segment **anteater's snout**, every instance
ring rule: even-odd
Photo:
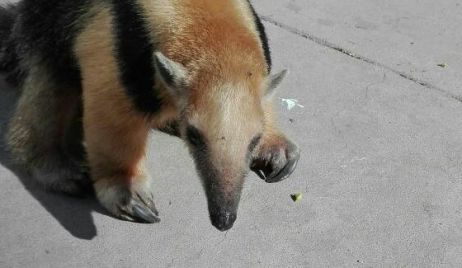
[[[236,220],[237,216],[236,212],[232,212],[224,210],[218,210],[218,211],[211,213],[210,216],[213,227],[214,225],[218,230],[222,231],[226,231],[232,228],[234,223]]]

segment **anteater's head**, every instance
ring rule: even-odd
[[[173,95],[181,115],[179,125],[181,136],[187,144],[195,161],[197,169],[206,191],[210,216],[213,225],[221,231],[230,229],[234,224],[244,180],[249,171],[253,152],[257,147],[267,129],[265,123],[265,105],[269,105],[270,99],[276,86],[281,82],[287,71],[269,77],[264,62],[260,64],[249,64],[244,61],[235,63],[235,66],[222,66],[219,72],[213,68],[203,68],[195,70],[191,70],[159,53],[156,53],[156,65],[160,75],[167,86],[169,92]]]

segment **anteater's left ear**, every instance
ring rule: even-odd
[[[157,52],[154,54],[154,58],[156,69],[159,75],[169,91],[173,94],[179,97],[186,93],[187,81],[187,71],[185,67],[181,64],[174,61],[168,58],[161,52]]]
[[[266,96],[268,97],[272,97],[274,95],[275,91],[275,90],[282,82],[287,75],[289,70],[285,69],[284,70],[276,74],[272,75],[269,76],[268,87],[266,92]]]

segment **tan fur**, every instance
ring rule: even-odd
[[[131,101],[126,95],[119,79],[117,65],[113,53],[114,38],[112,34],[112,23],[109,10],[100,6],[93,20],[78,38],[75,49],[81,68],[83,80],[84,116],[84,127],[86,148],[93,178],[96,188],[103,187],[110,181],[114,184],[129,185],[133,179],[146,179],[145,171],[142,166],[149,129],[149,123],[144,116],[136,112]]]
[[[260,104],[264,89],[262,85],[267,74],[263,52],[254,28],[250,23],[251,19],[243,20],[242,15],[251,15],[248,9],[242,14],[243,3],[234,1],[220,2],[205,0],[182,1],[181,8],[178,1],[165,2],[140,0],[154,29],[160,29],[152,33],[152,37],[159,41],[159,49],[172,59],[184,65],[192,77],[190,106],[188,118],[212,139],[221,140],[213,144],[211,151],[219,166],[236,162],[235,173],[242,168],[243,158],[248,144],[255,134],[263,131],[263,114]],[[137,112],[124,92],[119,77],[112,46],[114,39],[111,30],[111,18],[108,10],[103,7],[99,7],[96,15],[78,39],[75,50],[82,70],[83,81],[85,142],[94,180],[122,180],[145,175],[138,166],[143,161],[148,130],[147,125],[159,128],[165,124],[179,117],[175,101],[159,87],[161,94],[165,97],[163,111],[149,122]],[[245,115],[245,120],[237,119]],[[230,20],[237,24],[229,24]]]
[[[240,0],[227,1],[205,0],[155,0],[140,0],[151,27],[153,40],[158,41],[160,51],[173,60],[183,64],[190,73],[193,83],[190,87],[192,94],[192,103],[198,107],[208,104],[203,102],[202,94],[209,94],[211,89],[220,90],[224,83],[235,84],[240,83],[239,87],[243,88],[255,98],[261,98],[264,89],[261,85],[267,74],[263,50],[255,27],[250,9],[246,1]]]
[[[210,152],[217,168],[225,171],[234,165],[234,174],[242,169],[247,146],[255,135],[264,131],[268,133],[263,136],[268,139],[276,129],[270,102],[263,100],[266,81],[268,74],[262,46],[248,1],[242,0],[217,1],[213,0],[175,0],[171,1],[161,0],[140,0],[149,19],[153,40],[160,40],[159,50],[171,59],[184,65],[191,75],[190,98],[186,116],[189,123],[195,126],[208,136]],[[169,115],[174,115],[174,108]],[[164,123],[170,120],[159,120]],[[263,112],[262,101],[265,107]]]
[[[197,0],[170,1],[162,0],[140,0],[151,27],[153,41],[158,41],[159,49],[168,57],[184,65],[190,71],[192,76],[208,75],[207,80],[214,79],[213,75],[219,74],[227,78],[239,80],[250,72],[265,75],[266,70],[263,52],[259,39],[254,27],[249,22],[251,18],[245,20],[241,18],[251,15],[248,10],[242,8],[246,6],[238,1]]]
[[[230,1],[220,2],[209,0],[170,1],[160,0],[154,1],[140,0],[153,29],[152,36],[160,45],[159,50],[172,59],[184,65],[190,73],[193,82],[190,86],[191,94],[189,119],[193,122],[212,139],[226,138],[214,147],[218,159],[221,152],[229,150],[228,158],[238,155],[245,156],[245,147],[232,144],[238,139],[251,140],[255,134],[263,129],[262,113],[259,103],[264,91],[262,85],[267,74],[264,56],[248,5],[242,1]],[[95,180],[128,177],[136,177],[139,172],[138,163],[143,159],[149,124],[156,128],[161,128],[167,123],[180,117],[175,102],[160,86],[158,89],[164,98],[163,111],[149,122],[137,112],[124,92],[120,81],[112,47],[114,39],[111,29],[111,19],[108,9],[98,6],[97,14],[78,39],[75,49],[82,71],[83,80],[85,141]],[[240,122],[241,114],[246,114],[246,129]],[[116,167],[121,170],[105,170],[109,167]],[[223,164],[231,159],[222,159]],[[237,22],[230,25],[229,21]],[[242,107],[238,110],[232,108]],[[234,114],[237,110],[240,114]]]

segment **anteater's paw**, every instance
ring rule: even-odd
[[[297,145],[282,136],[268,139],[261,144],[251,164],[251,170],[255,172],[262,179],[269,183],[273,183],[281,181],[288,178],[295,170],[300,156],[300,151]]]
[[[140,184],[128,186],[118,186],[108,183],[97,183],[95,185],[95,190],[97,197],[102,205],[107,209],[115,216],[124,220],[143,223],[156,223],[160,221],[160,217],[153,200],[153,195],[148,185],[144,184]]]
[[[85,170],[70,165],[65,167],[57,167],[44,169],[32,168],[30,170],[32,176],[47,189],[52,191],[59,192],[74,196],[83,196],[92,191],[92,183],[90,178],[88,174]]]

